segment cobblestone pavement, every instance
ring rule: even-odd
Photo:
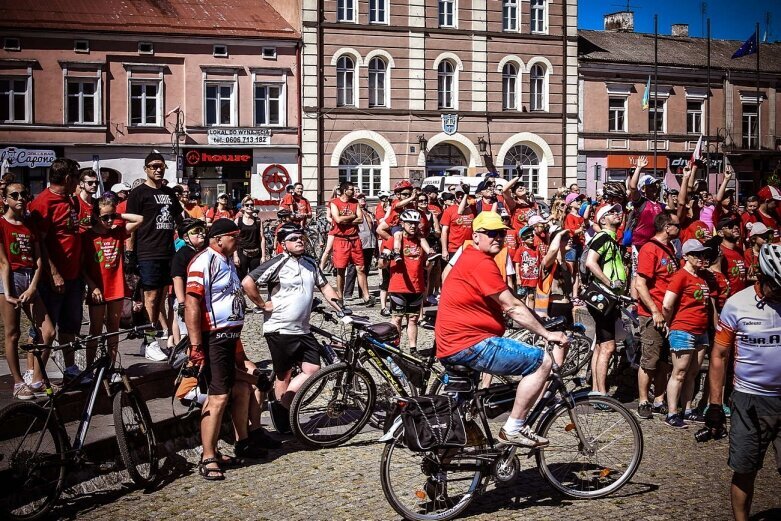
[[[379,461],[383,446],[376,441],[380,432],[368,428],[343,447],[309,452],[292,438],[286,438],[282,448],[271,452],[267,461],[227,471],[227,479],[222,482],[208,482],[199,477],[194,465],[199,459],[195,450],[167,459],[163,482],[153,491],[123,489],[105,490],[66,499],[54,513],[57,517],[70,518],[146,520],[151,519],[271,519],[276,520],[399,519],[382,494],[379,478]],[[560,496],[540,476],[532,459],[522,461],[520,476],[508,484],[493,485],[469,507],[463,517],[470,519],[562,519],[619,518],[623,520],[700,519],[730,519],[731,515],[728,496],[730,472],[726,464],[728,444],[726,440],[697,445],[693,438],[694,428],[677,432],[656,419],[642,422],[645,444],[643,461],[633,480],[613,496],[595,501],[577,501]],[[755,519],[781,519],[781,480],[775,470],[771,452],[758,479],[753,511],[760,514]],[[242,337],[251,359],[269,359],[262,336],[262,320],[260,315],[251,314]],[[354,313],[371,315],[379,321],[379,306],[369,310],[354,300]],[[431,332],[422,330],[419,346],[431,345]]]

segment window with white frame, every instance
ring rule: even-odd
[[[502,88],[503,110],[517,110],[518,106],[518,69],[516,65],[512,63],[508,63],[504,65],[502,72]]]
[[[687,100],[687,133],[692,134],[702,134],[703,101],[699,100]]]
[[[205,126],[236,126],[235,109],[235,82],[214,82],[210,81],[205,83]]]
[[[546,21],[547,15],[546,11],[547,5],[547,0],[531,0],[531,11],[530,15],[531,23],[531,33],[547,33],[547,25]]]
[[[129,113],[131,126],[162,126],[162,82],[158,80],[130,80],[129,89],[130,94],[129,99]]]
[[[456,0],[439,0],[438,4],[439,22],[440,27],[456,27]]]
[[[368,197],[374,197],[379,193],[382,179],[382,173],[380,156],[374,148],[368,144],[358,143],[347,147],[341,155],[339,162],[339,182],[350,182],[355,184],[360,191]]]
[[[337,106],[355,106],[355,100],[354,91],[355,89],[355,64],[352,58],[348,56],[342,56],[337,61]]]
[[[337,20],[340,22],[355,22],[355,0],[338,0],[337,5]]]
[[[522,185],[529,187],[532,193],[539,193],[539,185],[540,163],[539,157],[533,149],[526,145],[515,145],[510,149],[505,157],[503,168],[504,178],[508,180],[520,176]]]
[[[98,80],[93,78],[77,78],[73,77],[66,80],[66,120],[68,124],[99,124],[99,103]]]
[[[388,22],[387,17],[387,4],[388,0],[369,0],[369,19],[370,23],[379,23],[383,24]]]
[[[758,149],[759,141],[759,119],[758,115],[757,104],[753,102],[749,103],[744,102],[742,105],[742,147],[745,149]]]
[[[609,108],[608,112],[609,122],[609,132],[627,132],[626,112],[627,98],[625,97],[609,97]]]
[[[518,31],[518,0],[503,0],[503,31]]]
[[[542,111],[546,110],[546,99],[547,95],[546,90],[546,70],[544,65],[540,64],[536,64],[531,67],[530,74],[530,111]]]
[[[27,98],[31,95],[28,90],[29,82],[27,77],[4,77],[0,79],[0,122],[7,123],[26,123],[30,122],[30,100]]]
[[[455,65],[449,60],[443,60],[438,66],[438,108],[443,109],[451,109],[455,108]]]
[[[648,131],[652,132],[656,131],[662,133],[666,132],[665,119],[665,110],[666,104],[664,99],[649,99],[648,118]]]
[[[386,96],[387,64],[382,58],[376,57],[370,60],[368,69],[369,87],[369,107],[385,107],[388,105]]]
[[[283,85],[278,83],[255,83],[254,90],[255,126],[279,126],[284,125],[284,118],[285,110],[283,97]]]

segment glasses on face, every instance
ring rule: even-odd
[[[620,215],[621,212],[615,210],[611,210],[605,213],[608,215]]]
[[[152,164],[146,165],[146,168],[152,170],[164,170],[166,169],[166,165],[162,163],[158,164]]]
[[[97,185],[98,183],[98,181],[97,180],[91,181],[85,180],[84,183],[85,184],[89,186]]]
[[[483,230],[479,232],[485,235],[491,239],[504,239],[506,236],[506,230]]]
[[[206,233],[206,229],[202,227],[197,227],[190,230],[186,233],[190,236],[201,235],[205,235]]]
[[[426,199],[420,199],[416,202],[418,202],[418,204],[427,204],[428,202],[428,200]]]
[[[101,215],[100,217],[99,217],[101,221],[105,223],[109,223],[116,219],[118,215],[114,213],[110,214]]]
[[[292,235],[294,236],[289,236],[285,238],[286,243],[287,242],[303,242],[304,240],[303,235]]]
[[[411,192],[401,192],[399,195],[402,197],[407,198],[411,196]]]
[[[15,192],[12,192],[8,194],[8,198],[9,197],[13,200],[17,201],[21,199],[25,200],[29,199],[29,192],[25,191],[17,192],[19,191]]]
[[[521,240],[525,241],[529,240],[533,238],[533,234],[526,234],[521,236]]]

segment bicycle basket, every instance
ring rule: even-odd
[[[376,340],[396,346],[399,344],[399,333],[397,327],[390,323],[384,322],[371,325],[367,328],[367,332]]]
[[[438,448],[461,447],[466,446],[466,431],[462,415],[460,410],[452,397],[440,395],[424,395],[408,399],[401,413],[404,430],[404,442],[409,450],[420,452]]]

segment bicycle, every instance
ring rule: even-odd
[[[535,432],[550,440],[550,445],[540,449],[526,449],[497,443],[488,424],[489,411],[493,414],[509,411],[514,401],[517,382],[475,390],[476,373],[472,369],[461,366],[446,366],[448,379],[443,392],[455,395],[466,427],[467,441],[464,447],[415,452],[408,450],[404,442],[404,431],[400,416],[380,441],[386,441],[380,463],[381,485],[386,499],[396,512],[410,520],[451,520],[465,510],[477,494],[484,492],[490,481],[507,482],[515,478],[520,468],[519,449],[529,457],[533,455],[543,478],[562,494],[576,499],[599,498],[615,492],[630,480],[639,467],[643,453],[643,437],[638,421],[620,402],[605,396],[588,396],[586,390],[574,393],[567,389],[558,366],[554,361],[547,388],[528,416],[526,424],[536,425]],[[398,405],[403,408],[406,403],[404,397],[398,397]]]
[[[155,327],[147,325],[115,332],[84,337],[50,349],[56,350],[85,348],[88,343],[98,342],[97,359],[76,377],[55,393],[44,368],[43,378],[47,399],[42,405],[26,402],[15,402],[0,411],[0,497],[0,512],[8,519],[32,520],[42,518],[52,509],[62,492],[68,468],[93,464],[86,460],[84,443],[91,422],[98,393],[103,386],[112,401],[116,434],[121,458],[135,484],[146,487],[152,485],[157,479],[158,461],[156,442],[152,421],[146,404],[132,387],[129,379],[119,363],[113,363],[105,342],[110,337],[132,333],[140,334]],[[68,436],[63,417],[59,410],[59,402],[63,394],[81,385],[82,378],[88,375],[95,375],[73,442]],[[21,347],[32,353],[43,368],[42,352],[50,347],[30,344]]]

